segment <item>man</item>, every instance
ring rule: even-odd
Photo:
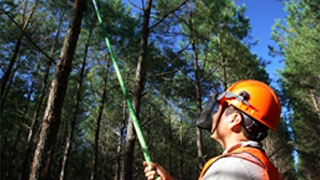
[[[212,139],[216,140],[224,149],[223,154],[209,160],[205,165],[200,175],[199,180],[213,180],[217,179],[230,180],[276,180],[281,179],[279,172],[269,160],[264,151],[260,145],[260,141],[267,137],[267,133],[268,129],[275,130],[280,118],[281,108],[278,98],[271,88],[267,85],[259,81],[253,80],[243,80],[234,84],[222,94],[211,94],[209,99],[205,107],[197,124],[199,128],[210,130]],[[169,175],[165,169],[156,163],[151,163],[148,166],[144,161],[145,170],[145,174],[148,180],[155,179],[156,176],[158,180],[173,180],[173,178]],[[211,114],[214,109],[218,110],[211,118]]]

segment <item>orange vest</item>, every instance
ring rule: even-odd
[[[265,173],[267,177],[265,178],[268,180],[282,180],[282,179],[278,171],[275,166],[271,163],[264,152],[256,148],[250,147],[243,147],[234,150],[229,153],[218,156],[211,159],[205,164],[204,168],[203,168],[198,180],[201,180],[204,175],[211,165],[216,161],[221,158],[226,157],[235,157],[247,160],[258,165],[264,169],[266,173]],[[252,160],[247,158],[248,157],[241,156],[241,153],[248,153],[257,158],[258,162]]]

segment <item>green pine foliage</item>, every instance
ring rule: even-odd
[[[239,7],[232,0],[204,1],[157,0],[153,4],[150,22],[150,30],[145,73],[146,83],[142,94],[139,121],[153,161],[160,163],[177,179],[197,179],[199,172],[196,165],[198,161],[196,132],[197,108],[195,81],[194,54],[197,53],[198,71],[202,104],[212,91],[220,92],[239,79],[258,79],[267,83],[271,82],[265,69],[267,62],[249,50],[257,42],[252,42],[250,35],[250,20],[244,16],[245,6]],[[55,144],[51,151],[48,179],[59,179],[68,132],[74,128],[64,179],[90,179],[95,149],[94,143],[104,82],[106,76],[106,97],[101,119],[98,150],[99,154],[97,175],[98,179],[118,179],[124,155],[125,139],[129,113],[114,69],[111,62],[108,66],[109,54],[91,2],[89,1],[81,26],[81,32],[78,40],[61,114],[61,121]],[[39,137],[40,127],[56,65],[68,27],[73,1],[59,1],[53,2],[39,1],[22,38],[17,57],[1,100],[1,168],[1,179],[20,179],[24,172],[28,173]],[[274,157],[287,157],[280,161],[274,158],[275,163],[286,177],[295,177],[294,164],[291,155],[294,149],[299,155],[297,172],[305,177],[312,177],[309,171],[313,170],[306,162],[318,163],[316,148],[320,142],[314,140],[318,138],[319,120],[310,95],[310,89],[319,99],[319,90],[316,67],[319,67],[319,46],[315,45],[319,33],[318,14],[306,10],[300,13],[300,9],[288,4],[294,14],[301,14],[303,20],[296,24],[292,21],[293,32],[288,34],[285,42],[279,42],[287,64],[281,75],[284,99],[292,109],[293,115],[284,117],[279,127],[279,135],[272,134],[266,145],[268,154]],[[111,43],[130,97],[133,97],[135,84],[134,79],[139,55],[142,23],[141,10],[134,5],[120,0],[106,1],[97,1]],[[0,44],[1,62],[1,80],[6,72],[18,41],[20,30],[14,22],[21,26],[25,17],[30,13],[34,1],[4,1],[1,7],[1,39]],[[137,142],[134,150],[133,179],[144,179],[143,152]],[[211,140],[208,133],[203,132],[203,155],[206,160],[222,152],[221,146]],[[80,100],[77,106],[77,94],[80,80],[82,84]],[[83,77],[79,78],[85,57],[86,61]],[[27,138],[33,128],[33,137],[29,143]],[[291,125],[294,138],[288,129]],[[71,120],[76,117],[74,127]],[[301,78],[301,84],[294,83]],[[276,151],[279,144],[282,150]],[[30,153],[25,149],[30,146]],[[313,169],[320,168],[314,164]],[[310,5],[310,9],[318,9]],[[309,116],[304,116],[306,110]]]
[[[298,175],[298,179],[317,179],[320,161],[319,157],[320,149],[319,143],[320,121],[319,107],[320,87],[319,71],[320,63],[320,41],[319,37],[320,31],[320,26],[319,11],[320,5],[319,1],[305,0],[286,2],[286,11],[289,13],[285,20],[286,25],[281,25],[279,20],[274,26],[274,31],[272,35],[273,39],[277,42],[280,48],[279,51],[285,61],[283,70],[279,71],[279,75],[284,99],[284,104],[289,110],[287,116],[290,117],[289,121],[292,126],[294,146],[297,160],[296,164],[296,168]]]

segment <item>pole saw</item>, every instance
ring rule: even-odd
[[[144,156],[147,163],[150,167],[150,162],[152,162],[150,156],[148,149],[148,148],[145,141],[138,121],[136,116],[131,102],[129,98],[127,90],[121,74],[116,60],[113,53],[110,43],[109,39],[108,39],[104,24],[103,24],[102,20],[97,4],[95,0],[92,0],[97,16],[99,23],[102,29],[103,33],[106,43],[108,49],[114,66],[117,76],[127,104],[134,127],[135,130]]]

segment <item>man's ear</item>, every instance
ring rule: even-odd
[[[239,113],[234,113],[231,115],[230,126],[233,131],[240,132],[241,130],[241,123],[243,119],[242,118],[241,114]]]

